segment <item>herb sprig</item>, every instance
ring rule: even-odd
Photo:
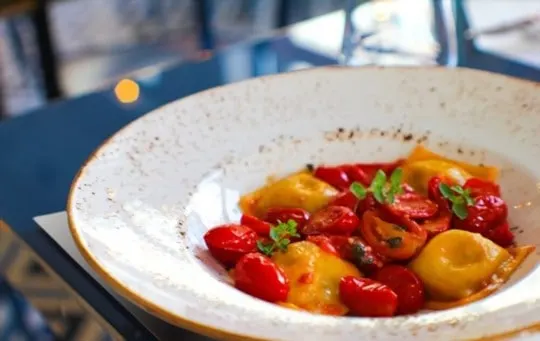
[[[376,173],[368,189],[358,182],[353,182],[350,186],[350,190],[358,199],[362,200],[367,196],[368,192],[372,193],[375,200],[382,204],[391,204],[395,202],[395,197],[403,192],[401,185],[403,174],[402,168],[396,168],[392,173],[388,180],[384,171],[379,169]]]
[[[439,183],[439,189],[444,198],[448,199],[452,204],[452,211],[459,219],[463,220],[467,218],[468,214],[467,206],[474,206],[474,201],[472,197],[469,189],[463,189],[460,185],[449,186],[443,183]]]
[[[257,246],[260,251],[267,256],[271,256],[274,251],[279,250],[283,252],[287,250],[287,248],[290,243],[290,237],[300,237],[297,231],[297,222],[291,219],[284,223],[278,220],[278,225],[271,227],[269,235],[271,241],[266,243],[261,241],[257,241]]]

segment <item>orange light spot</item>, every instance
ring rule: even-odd
[[[117,84],[114,89],[115,94],[118,100],[122,103],[132,103],[136,101],[139,97],[140,93],[140,89],[138,84],[134,81],[129,79],[121,79]]]

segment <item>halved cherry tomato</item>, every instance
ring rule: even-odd
[[[427,198],[417,193],[406,193],[397,196],[394,201],[394,203],[388,205],[390,210],[391,210],[396,214],[408,215],[410,219],[426,219],[432,217],[436,214],[438,210],[438,206],[433,202]]]
[[[221,225],[207,231],[204,236],[205,242],[210,252],[215,259],[227,266],[234,266],[239,259],[246,254],[256,250],[256,243],[258,238],[257,233],[250,228],[242,225],[234,224],[224,224],[226,225]]]
[[[382,220],[377,212],[371,210],[365,212],[362,218],[361,233],[368,244],[378,253],[384,257],[399,260],[405,260],[410,258],[415,255],[420,248],[424,245],[427,239],[427,232],[411,220],[406,224],[400,225]]]
[[[359,237],[317,235],[313,236],[308,236],[307,240],[319,246],[323,250],[353,263],[364,273],[371,273],[384,266],[384,261],[380,255],[376,254],[368,244]]]
[[[313,175],[317,178],[329,184],[339,190],[344,190],[348,188],[350,184],[350,181],[346,173],[342,167],[338,166],[319,166],[314,169]]]
[[[243,214],[240,221],[241,225],[249,227],[255,231],[259,236],[268,236],[271,228],[270,224],[253,216],[245,214]]]
[[[475,197],[483,194],[492,195],[500,197],[500,189],[499,185],[490,181],[485,180],[477,178],[471,178],[466,181],[463,187],[465,189],[469,189],[472,197]]]
[[[329,206],[312,215],[309,221],[301,231],[302,234],[307,235],[327,234],[332,235],[350,235],[360,226],[360,220],[352,210],[346,207],[340,206]]]
[[[502,247],[507,247],[513,244],[514,240],[514,235],[510,229],[508,222],[504,222],[489,230],[482,235],[491,240]]]
[[[455,228],[483,234],[506,220],[508,212],[506,203],[499,197],[491,195],[482,194],[474,198],[474,206],[467,206],[467,217],[462,220],[457,217],[454,217],[453,224]]]
[[[428,232],[428,238],[431,238],[438,234],[443,232],[447,230],[451,227],[452,217],[452,212],[442,209],[437,216],[426,220],[419,225]]]
[[[261,299],[271,302],[286,301],[289,290],[289,285],[288,280],[285,274],[270,258],[258,253],[250,253],[243,256],[236,265],[234,275],[235,287],[244,292]]]
[[[396,293],[398,298],[397,314],[401,315],[408,314],[412,314],[418,312],[424,305],[425,297],[423,284],[416,274],[404,266],[396,265],[387,265],[376,272],[372,278],[381,283],[386,285]]]
[[[359,200],[358,199],[350,190],[346,190],[341,192],[337,195],[334,198],[329,204],[328,206],[340,206],[347,207],[352,210],[354,211],[358,205]]]
[[[372,247],[367,244],[362,238],[358,237],[348,237],[346,246],[341,248],[341,252],[344,258],[355,264],[363,273],[369,274],[383,267],[385,262],[383,258],[374,251]]]
[[[276,225],[280,222],[286,223],[290,220],[296,221],[297,225],[297,230],[301,230],[309,220],[310,216],[308,212],[300,208],[269,208],[264,219],[266,221],[272,224]]]
[[[340,280],[339,289],[340,299],[349,309],[353,315],[367,317],[390,317],[394,315],[396,311],[398,302],[398,297],[396,293],[391,290],[388,286],[367,278],[359,278],[352,276],[345,276]]]

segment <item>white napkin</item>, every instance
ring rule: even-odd
[[[117,294],[92,270],[78,250],[71,236],[68,225],[66,212],[58,212],[50,214],[36,217],[34,219],[39,226],[63,249],[106,290],[111,294],[147,328],[160,340],[206,341],[211,339],[188,332],[171,325],[149,314],[136,306]]]

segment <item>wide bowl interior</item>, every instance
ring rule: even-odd
[[[444,340],[479,338],[522,328],[540,321],[540,273],[537,269],[540,253],[532,254],[504,289],[486,299],[457,309],[389,319],[335,318],[292,311],[252,298],[231,287],[225,270],[210,257],[202,240],[204,232],[216,224],[238,220],[240,215],[237,205],[239,195],[260,186],[269,175],[283,175],[303,167],[307,163],[334,163],[356,161],[387,161],[404,156],[418,143],[455,159],[499,166],[503,195],[510,207],[510,222],[515,229],[518,243],[540,246],[539,171],[540,145],[536,136],[540,129],[540,88],[535,84],[482,72],[463,69],[417,68],[323,68],[252,80],[206,91],[164,106],[124,128],[99,148],[82,168],[73,185],[68,204],[71,231],[77,244],[88,261],[114,288],[144,308],[173,323],[219,338],[293,340],[309,337],[319,340],[414,340],[438,338]]]

